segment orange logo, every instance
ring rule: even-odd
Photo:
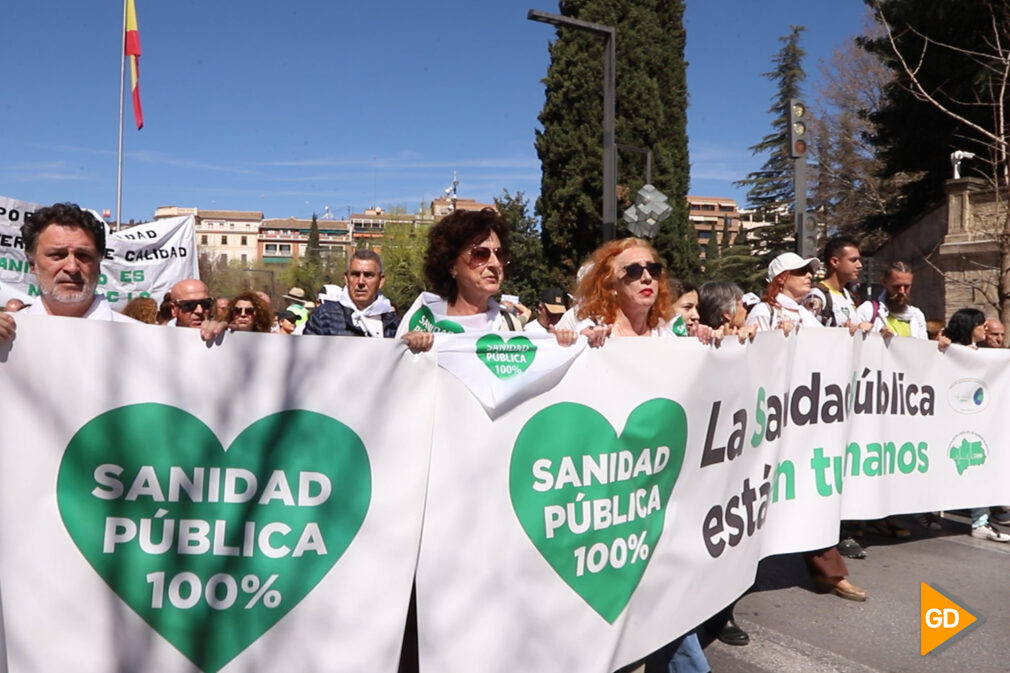
[[[922,582],[921,587],[920,619],[921,652],[923,656],[951,642],[955,638],[980,625],[983,621],[934,587]]]

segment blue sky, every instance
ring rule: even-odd
[[[460,196],[488,201],[506,189],[536,198],[541,170],[533,144],[553,28],[524,18],[531,7],[556,13],[557,3],[520,0],[415,2],[405,0],[268,2],[255,0],[136,0],[142,47],[141,88],[146,127],[136,132],[126,100],[123,219],[150,220],[159,204],[263,211],[267,217],[308,216],[329,206],[339,218],[373,205],[416,209],[420,203],[440,195],[458,172]],[[70,200],[98,210],[115,208],[117,114],[122,8],[120,0],[9,0],[5,5],[2,100],[0,104],[0,195],[41,203]],[[746,149],[769,131],[772,82],[762,77],[791,23],[808,26],[803,41],[811,81],[834,48],[860,31],[865,6],[861,0],[688,0],[686,13],[692,194],[746,198],[732,183],[763,163]]]

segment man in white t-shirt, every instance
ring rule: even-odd
[[[21,231],[30,270],[36,275],[40,296],[24,312],[29,315],[49,315],[124,322],[137,322],[114,311],[104,297],[95,293],[100,273],[100,262],[106,252],[104,225],[90,213],[71,203],[59,203],[35,211],[22,227]],[[0,313],[0,342],[9,342],[14,338],[16,327],[12,313]]]
[[[857,282],[862,268],[861,256],[856,241],[846,237],[834,237],[827,242],[823,256],[824,265],[826,272],[824,279],[814,288],[821,293],[823,306],[819,317],[823,325],[843,327],[857,326],[861,329],[868,330],[871,326],[864,321],[860,321],[856,315],[856,300],[846,287]]]
[[[537,307],[537,318],[525,324],[525,331],[542,334],[550,333],[552,328],[555,327],[567,309],[567,303],[565,293],[557,287],[550,287],[543,291]]]

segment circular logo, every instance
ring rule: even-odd
[[[989,393],[983,381],[976,379],[961,379],[952,383],[948,391],[948,401],[951,407],[958,413],[969,414],[977,413],[985,409],[989,402]]]

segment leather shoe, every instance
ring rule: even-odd
[[[816,588],[819,593],[831,593],[841,598],[848,600],[861,602],[867,600],[868,592],[864,589],[845,581],[845,578],[814,578],[814,583]],[[841,582],[845,582],[844,587]]]
[[[726,644],[736,646],[746,646],[749,642],[749,635],[730,618],[716,636],[718,640]]]

